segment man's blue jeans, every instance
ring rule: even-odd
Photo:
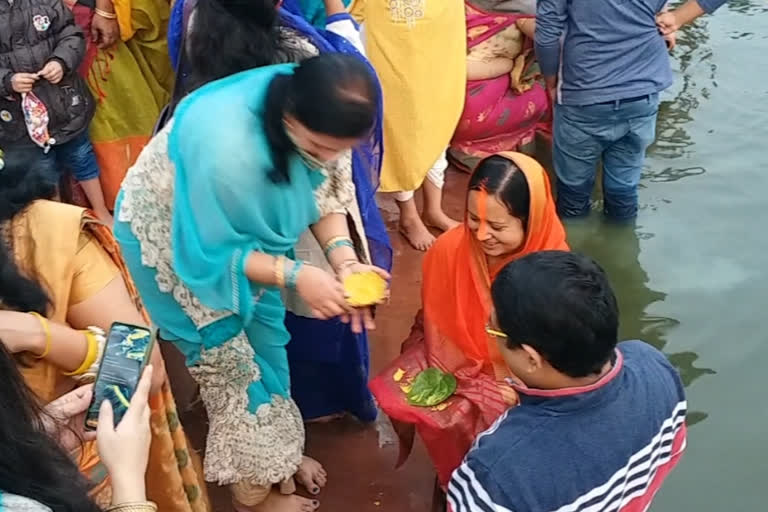
[[[606,215],[617,220],[633,219],[637,213],[638,196],[637,191],[647,147],[654,141],[659,99],[658,94],[586,106],[554,105],[554,164],[557,177],[557,211],[562,218],[585,216],[590,212],[590,198],[594,186],[598,161],[602,160],[603,176],[604,210]]]

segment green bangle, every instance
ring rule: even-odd
[[[298,275],[301,268],[304,266],[304,262],[299,260],[293,262],[293,265],[290,271],[286,272],[285,283],[285,287],[289,289],[295,289],[297,284]]]
[[[333,251],[339,248],[344,247],[348,247],[354,250],[354,245],[352,241],[348,238],[340,238],[342,237],[331,240],[332,241],[325,246],[324,253],[327,259]]]

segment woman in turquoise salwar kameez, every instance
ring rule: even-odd
[[[349,273],[373,269],[358,262],[343,215],[320,216],[312,193],[326,177],[319,169],[369,134],[377,114],[378,92],[368,67],[358,59],[337,54],[328,54],[301,62],[255,69],[207,85],[188,96],[178,107],[173,119],[148,145],[124,180],[116,211],[115,233],[143,300],[163,339],[172,342],[184,353],[190,372],[200,386],[210,423],[205,460],[206,479],[231,487],[236,510],[300,512],[317,508],[318,502],[293,495],[293,476],[315,495],[326,479],[321,466],[303,457],[304,433],[301,415],[290,396],[289,372],[285,346],[289,340],[280,288],[294,288],[318,318],[346,317],[356,329],[373,327],[370,312],[349,309],[339,280]],[[298,236],[310,226],[337,275],[290,259]]]

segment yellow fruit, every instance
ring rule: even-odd
[[[348,297],[347,301],[351,307],[361,307],[370,306],[381,302],[386,298],[387,282],[380,276],[376,273],[371,271],[351,274],[344,279],[343,285]]]

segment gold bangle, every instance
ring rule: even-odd
[[[114,20],[118,18],[117,14],[108,12],[100,9],[99,8],[95,8],[94,10],[95,14],[109,20]]]
[[[274,270],[273,269],[276,285],[280,288],[285,288],[285,266],[286,260],[285,256],[280,255],[276,257],[275,261]]]
[[[120,504],[113,505],[105,509],[105,512],[155,512],[158,510],[156,504],[152,502],[146,501],[148,502],[132,502]]]
[[[327,241],[323,248],[326,251],[333,246],[338,244],[347,242],[352,243],[351,238],[344,236],[336,236]]]
[[[36,312],[29,312],[29,314],[37,318],[42,326],[45,336],[45,346],[44,350],[41,354],[33,356],[38,359],[42,359],[46,357],[49,353],[52,345],[52,334],[50,329],[50,325],[47,319],[38,313]]]
[[[75,370],[71,372],[64,372],[63,375],[68,376],[76,376],[85,373],[94,363],[98,354],[98,347],[99,345],[96,337],[94,333],[88,330],[84,331],[80,331],[85,335],[87,341],[88,347],[86,355],[80,366]]]

